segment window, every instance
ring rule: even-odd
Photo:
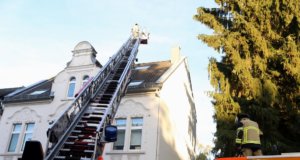
[[[124,118],[119,118],[115,120],[116,124],[118,128],[117,136],[117,140],[118,141],[114,142],[113,149],[116,150],[123,150],[124,148],[125,143],[125,139],[126,123],[126,119]]]
[[[68,95],[66,96],[70,97],[73,97],[74,95],[75,89],[76,79],[77,78],[73,77],[71,78],[70,79],[69,84]]]
[[[29,94],[30,95],[38,95],[43,93],[47,91],[48,90],[39,90],[35,91]]]
[[[32,123],[26,123],[25,126],[20,123],[15,123],[17,124],[13,124],[13,129],[11,135],[10,142],[9,140],[8,152],[14,152],[23,151],[25,146],[26,141],[28,141],[32,139],[33,132],[34,126],[36,124]]]
[[[87,83],[89,79],[89,76],[87,75],[86,74],[83,78],[83,85],[84,87],[85,83]]]
[[[17,145],[19,137],[21,132],[21,128],[22,124],[21,124],[17,123],[19,124],[13,124],[13,128],[10,141],[9,143],[8,152],[15,152],[16,150]]]
[[[130,82],[128,86],[137,86],[143,83],[143,81],[133,81],[135,82]]]
[[[142,70],[147,69],[151,66],[139,66],[134,68],[136,70]]]
[[[25,146],[26,141],[30,141],[32,138],[33,131],[34,125],[34,123],[27,123],[26,126],[24,137],[23,139],[21,151],[23,151]]]
[[[132,118],[132,126],[142,126],[143,124],[143,119],[141,118]]]
[[[127,119],[125,118],[119,118],[115,119],[116,124],[118,128],[118,131],[117,140],[113,145],[113,150],[140,150],[141,148],[142,140],[142,136],[143,118],[141,117],[135,117],[130,119],[130,122],[127,126]]]
[[[132,118],[131,121],[131,132],[130,145],[130,149],[134,150],[141,149],[142,130],[143,122],[143,118],[139,117],[135,117],[137,118]]]

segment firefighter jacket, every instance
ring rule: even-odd
[[[235,142],[237,146],[240,146],[242,144],[243,132],[243,126],[241,122],[240,124],[239,122],[238,127],[236,130],[236,137]]]
[[[259,145],[261,144],[260,139],[260,135],[262,135],[262,133],[259,128],[258,124],[256,122],[249,120],[251,119],[246,119],[241,121],[243,124],[243,132],[242,145],[249,144],[255,144]]]

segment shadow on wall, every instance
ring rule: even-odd
[[[189,121],[188,132],[190,137],[189,137],[193,146],[194,146],[193,151],[190,150],[192,149],[188,149],[188,152],[190,156],[191,157],[195,156],[194,155],[196,144],[196,128],[197,118],[195,104],[194,99],[188,89],[188,88],[187,84],[184,84],[186,96],[188,97],[188,101],[190,105],[189,104],[190,108]]]
[[[173,135],[175,134],[175,132],[172,127],[171,119],[169,110],[166,106],[166,104],[162,101],[160,102],[159,123],[160,130],[159,139],[159,146],[157,149],[157,160],[165,160],[170,159],[179,160],[181,159],[179,155],[176,150],[175,142],[176,140]]]
[[[177,160],[186,159],[187,153],[191,160],[195,157],[196,137],[196,124],[197,120],[194,99],[190,91],[189,90],[189,86],[186,84],[184,84],[185,89],[185,93],[189,104],[188,103],[186,107],[190,107],[189,110],[189,115],[184,115],[188,117],[188,122],[185,124],[188,124],[188,133],[190,142],[193,147],[187,145],[185,139],[187,137],[182,137],[182,139],[176,139],[181,134],[175,133],[177,132],[174,125],[176,125],[172,120],[170,109],[171,106],[168,107],[166,103],[161,99],[160,103],[159,122],[160,131],[159,138],[159,147],[157,151],[157,154],[158,160],[172,159]],[[175,146],[177,145],[185,145],[183,146]],[[177,117],[180,118],[182,117]]]

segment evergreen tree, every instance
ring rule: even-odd
[[[208,67],[209,71],[211,84],[216,89],[209,94],[214,98],[213,103],[215,110],[214,118],[217,125],[216,138],[214,151],[221,149],[221,156],[233,156],[235,152],[235,131],[234,120],[237,113],[244,112],[250,115],[252,120],[257,121],[264,134],[262,137],[262,145],[264,154],[279,154],[283,152],[300,152],[300,38],[300,0],[214,0],[220,8],[198,8],[197,14],[193,17],[215,31],[212,35],[201,34],[197,37],[222,55],[221,61],[217,61],[216,58],[210,58],[210,62]]]

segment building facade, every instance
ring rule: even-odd
[[[133,72],[132,79],[129,85],[127,94],[123,97],[116,115],[114,123],[118,126],[118,141],[113,143],[106,144],[105,148],[104,159],[121,160],[147,160],[186,159],[193,159],[195,154],[196,138],[196,114],[187,59],[180,55],[180,47],[173,48],[171,60],[165,61],[136,64]],[[25,142],[28,140],[37,140],[41,142],[44,150],[47,142],[47,137],[46,133],[50,123],[63,113],[73,100],[75,95],[89,78],[91,78],[99,72],[102,66],[96,59],[97,52],[88,42],[84,41],[76,45],[73,51],[73,56],[71,61],[67,63],[66,68],[54,77],[17,90],[6,96],[3,101],[3,113],[0,119],[0,159],[11,160],[21,157]]]
[[[115,123],[118,127],[118,141],[114,143],[106,145],[104,159],[107,160],[161,160],[174,159],[178,160],[193,159],[195,154],[196,138],[196,114],[189,72],[186,58],[180,55],[180,48],[173,48],[171,61],[166,61],[146,63],[136,65],[133,75],[133,81],[129,84],[129,88],[127,94],[122,100],[118,111],[115,118]]]

